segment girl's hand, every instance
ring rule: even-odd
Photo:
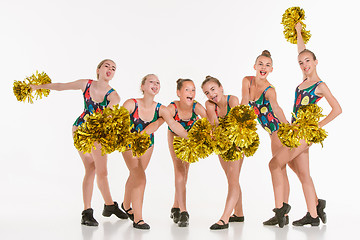
[[[296,31],[298,32],[296,33],[301,33],[302,29],[302,25],[299,21],[295,26]]]

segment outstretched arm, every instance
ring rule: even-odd
[[[219,123],[219,121],[216,115],[215,110],[215,104],[211,102],[208,99],[205,103],[206,110],[209,122],[212,124],[215,124],[217,126]]]
[[[30,86],[32,90],[45,89],[60,91],[67,90],[80,90],[84,91],[85,90],[86,82],[87,84],[88,80],[83,79],[75,81],[66,83],[52,83],[40,85],[30,85]]]
[[[299,53],[305,49],[306,49],[306,47],[301,33],[302,29],[302,25],[299,21],[295,26],[295,27],[297,34],[297,43],[298,53]]]
[[[332,109],[330,113],[321,121],[319,122],[318,126],[321,127],[325,126],[327,124],[337,117],[338,115],[342,113],[342,109],[338,101],[337,100],[332,94],[330,90],[325,83],[321,83],[316,90],[317,90],[315,94],[316,94],[320,96],[324,96],[327,101],[331,107]]]
[[[275,89],[271,88],[266,93],[266,97],[269,101],[275,116],[279,119],[281,123],[288,123],[288,122],[284,114],[282,109],[279,105],[277,101],[276,93]]]
[[[242,94],[241,105],[248,105],[250,98],[250,82],[249,78],[251,77],[244,77],[242,83],[242,91],[241,89]]]
[[[154,122],[150,124],[142,131],[141,132],[141,133],[146,132],[147,134],[151,134],[157,131],[160,126],[165,122],[163,118],[160,118],[158,119]]]
[[[195,107],[195,112],[196,114],[201,116],[201,118],[208,118],[206,110],[200,103],[197,103]]]
[[[161,106],[160,109],[159,113],[160,117],[162,117],[173,131],[174,133],[183,138],[187,138],[188,133],[187,132],[182,126],[182,125],[174,120],[166,106]]]

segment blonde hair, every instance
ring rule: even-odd
[[[145,83],[148,77],[153,76],[157,78],[159,78],[154,74],[148,74],[142,78],[140,89],[143,94],[145,92],[141,89],[141,85],[142,87]]]
[[[257,57],[255,63],[257,62],[258,58],[262,56],[267,57],[271,59],[271,63],[272,62],[274,61],[272,60],[270,52],[267,50],[263,50],[261,54]]]
[[[98,63],[97,70],[101,68],[101,67],[106,61],[110,61],[114,63],[116,66],[116,64],[113,60],[109,59],[106,59],[102,60],[99,64]],[[99,75],[97,72],[97,79],[99,79]]]
[[[213,82],[215,83],[220,87],[222,86],[219,80],[218,79],[211,76],[206,76],[206,79],[202,82],[201,87],[202,89],[204,85],[209,82]]]

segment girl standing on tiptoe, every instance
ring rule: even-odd
[[[133,125],[132,131],[143,131],[148,126],[149,126],[145,133],[150,134],[151,145],[142,157],[134,157],[131,150],[123,152],[123,156],[130,173],[125,188],[124,200],[122,207],[128,215],[133,221],[133,227],[140,229],[150,229],[149,225],[145,223],[142,217],[142,210],[143,200],[146,182],[146,178],[145,171],[149,163],[154,147],[154,135],[153,133],[161,123],[156,123],[151,128],[149,125],[160,118],[164,119],[172,130],[181,137],[186,138],[187,134],[186,130],[172,118],[170,113],[166,107],[154,101],[154,97],[159,93],[160,87],[160,82],[155,74],[148,74],[142,79],[141,86],[141,90],[143,93],[143,98],[135,99],[129,99],[122,104],[130,113],[130,118]]]
[[[224,211],[219,221],[211,226],[210,229],[213,230],[225,229],[229,226],[228,222],[243,222],[244,220],[242,205],[242,195],[239,180],[240,172],[243,161],[243,159],[235,161],[225,161],[219,156],[218,156],[221,165],[226,175],[228,183],[228,193]],[[218,118],[222,118],[226,117],[232,107],[239,105],[239,101],[236,96],[228,95],[224,95],[222,86],[219,80],[208,75],[201,86],[204,93],[208,99],[205,104],[207,113],[210,123],[216,122],[217,126],[219,122]],[[234,210],[234,213],[231,217],[231,215]]]
[[[279,122],[287,123],[285,116],[277,101],[275,88],[266,80],[268,76],[273,70],[273,64],[270,52],[265,50],[258,56],[255,62],[254,68],[256,71],[256,76],[248,76],[243,79],[242,86],[242,98],[241,105],[248,105],[252,106],[258,118],[257,118],[262,127],[270,134],[272,155],[274,156],[280,149],[284,148],[281,143],[277,135],[277,131],[279,128]],[[287,212],[291,209],[288,204],[289,188],[289,184],[286,171],[286,166],[282,170],[282,174],[284,182],[284,208]],[[265,225],[273,225],[278,224],[275,217],[263,223]],[[283,227],[284,224],[288,224],[288,216],[286,216],[286,222],[280,222],[278,226]]]
[[[109,81],[113,79],[116,69],[116,64],[111,59],[105,59],[98,64],[97,71],[97,81],[85,79],[75,81],[67,83],[52,83],[41,85],[31,85],[32,90],[43,89],[47,89],[60,91],[67,90],[80,90],[83,92],[84,100],[84,111],[76,120],[73,126],[73,132],[82,124],[86,121],[86,116],[91,115],[93,112],[102,110],[106,107],[112,107],[120,102],[120,98],[116,91],[109,85]],[[103,215],[107,217],[111,216],[113,214],[122,219],[126,219],[127,215],[119,209],[117,202],[113,202],[110,192],[107,175],[107,155],[101,155],[101,146],[95,142],[96,151],[94,148],[91,153],[78,152],[83,162],[85,169],[85,174],[82,187],[83,191],[84,210],[82,213],[82,217],[81,224],[89,226],[98,226],[98,222],[93,218],[93,210],[91,207],[91,202],[93,190],[93,186],[95,175],[97,179],[97,184],[105,202],[104,206]]]
[[[195,86],[192,80],[188,79],[177,79],[177,96],[179,97],[179,101],[174,101],[169,104],[168,108],[175,121],[179,122],[183,126],[186,131],[189,131],[195,122],[199,119],[199,114],[202,118],[207,117],[205,108],[199,103],[194,100],[195,96]],[[177,158],[174,150],[173,143],[175,134],[169,127],[168,132],[168,141],[170,153],[173,160],[175,177],[175,194],[173,206],[171,210],[171,217],[175,223],[177,223],[179,227],[184,227],[188,226],[189,219],[189,215],[186,208],[186,186],[189,168],[190,164]]]
[[[314,185],[309,170],[309,145],[303,140],[301,140],[301,145],[295,149],[290,150],[290,157],[287,159],[283,157],[289,154],[284,151],[279,152],[271,161],[269,165],[273,180],[275,199],[277,205],[284,201],[284,182],[282,176],[281,170],[287,163],[291,161],[290,167],[295,171],[302,185],[307,207],[307,213],[302,219],[293,222],[293,225],[298,226],[302,226],[308,224],[312,226],[318,226],[320,222],[319,217],[324,224],[326,221],[326,215],[324,211],[326,202],[317,198]],[[316,68],[318,63],[315,54],[306,48],[301,33],[302,26],[300,22],[296,26],[297,35],[298,61],[304,77],[303,81],[296,89],[294,108],[294,113],[296,116],[300,106],[310,104],[316,104],[324,96],[332,109],[328,115],[323,120],[319,122],[318,126],[323,127],[337,117],[342,111],[341,107],[336,99],[332,94],[326,84],[321,80],[317,74]]]

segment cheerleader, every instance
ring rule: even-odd
[[[235,161],[224,161],[219,155],[218,158],[227,178],[228,184],[228,192],[224,211],[219,221],[214,224],[210,227],[211,230],[228,229],[229,222],[243,222],[244,220],[242,205],[242,195],[239,180],[240,172],[243,161],[243,159]],[[212,123],[219,124],[219,118],[223,118],[226,117],[232,107],[239,105],[239,101],[236,96],[228,95],[224,95],[222,86],[219,80],[208,75],[201,86],[204,93],[208,99],[205,104],[207,115],[211,124]],[[230,214],[234,211],[233,215]]]
[[[168,108],[175,121],[180,123],[186,131],[189,131],[195,122],[199,119],[199,114],[202,118],[207,117],[205,108],[199,103],[195,101],[195,86],[192,80],[188,79],[177,79],[177,95],[180,99],[178,101],[174,101],[169,104]],[[189,168],[189,163],[183,161],[176,157],[173,145],[174,136],[177,135],[168,127],[168,141],[170,153],[174,164],[175,184],[175,194],[174,201],[170,216],[179,227],[184,227],[188,226],[189,219],[189,215],[186,208],[186,186]]]
[[[67,83],[52,83],[40,85],[31,85],[31,90],[46,89],[61,91],[66,90],[80,90],[83,92],[84,102],[84,112],[78,117],[73,125],[72,132],[74,133],[77,128],[86,121],[86,117],[90,115],[94,112],[100,111],[107,107],[112,107],[120,102],[120,98],[118,94],[109,84],[110,81],[114,76],[116,69],[116,64],[111,59],[105,59],[98,64],[96,74],[97,72],[97,81],[85,79],[75,81]],[[89,226],[98,226],[98,222],[93,218],[93,210],[91,207],[91,203],[95,174],[97,180],[97,184],[105,203],[104,205],[103,216],[109,217],[113,214],[122,219],[128,219],[127,215],[119,209],[117,202],[113,201],[110,191],[107,174],[107,155],[101,155],[101,146],[97,143],[95,143],[96,150],[93,148],[91,153],[78,152],[83,162],[85,169],[85,174],[82,186],[83,194],[84,210],[82,214],[81,224]]]
[[[269,164],[273,182],[276,206],[280,206],[285,200],[284,185],[286,184],[283,177],[282,170],[287,163],[296,173],[302,185],[307,207],[307,212],[305,216],[299,220],[292,222],[296,226],[301,226],[309,224],[312,226],[318,226],[320,222],[319,217],[323,223],[326,223],[326,214],[324,211],[326,204],[325,200],[317,199],[314,185],[310,175],[309,164],[309,145],[303,140],[301,140],[301,145],[295,149],[285,151],[281,151],[275,155]],[[332,109],[328,115],[317,125],[321,128],[326,125],[338,116],[342,111],[341,107],[336,99],[332,94],[327,86],[319,77],[316,70],[318,62],[314,53],[306,48],[301,33],[302,26],[300,22],[296,26],[297,35],[298,59],[299,64],[302,71],[304,80],[296,89],[294,108],[294,113],[296,116],[300,106],[310,104],[316,104],[324,96]],[[277,216],[278,220],[283,217],[282,212],[280,208],[281,215]],[[289,154],[291,156],[286,158]]]
[[[252,106],[257,116],[258,121],[263,128],[269,133],[271,141],[271,146],[272,156],[274,156],[280,149],[285,148],[281,143],[277,135],[277,131],[279,130],[279,122],[288,123],[282,110],[277,101],[275,88],[268,82],[267,77],[273,70],[273,63],[270,52],[265,50],[258,56],[255,62],[254,68],[256,72],[256,76],[248,76],[243,79],[242,86],[242,96],[241,105],[248,105]],[[285,166],[282,170],[282,174],[284,183],[284,204],[286,209],[286,213],[290,210],[290,206],[288,206],[289,184]],[[280,228],[284,226],[284,224],[288,224],[288,216],[286,216],[286,222],[277,222],[275,217],[264,222],[264,225],[274,225],[279,224]]]
[[[128,215],[133,221],[133,227],[139,229],[150,229],[149,224],[145,223],[142,216],[142,212],[143,200],[146,182],[146,178],[145,171],[149,163],[154,147],[154,131],[162,124],[155,122],[160,118],[166,121],[170,128],[179,136],[185,138],[187,137],[187,131],[178,123],[172,118],[170,113],[166,107],[154,101],[154,97],[160,92],[160,82],[155,74],[148,74],[142,79],[141,86],[141,90],[143,93],[143,98],[135,99],[129,99],[122,104],[130,113],[130,118],[133,125],[132,131],[144,131],[150,135],[151,144],[145,154],[140,157],[134,157],[131,150],[123,152],[123,156],[130,173],[126,183],[124,199],[122,207]],[[154,123],[153,126],[149,124]]]

